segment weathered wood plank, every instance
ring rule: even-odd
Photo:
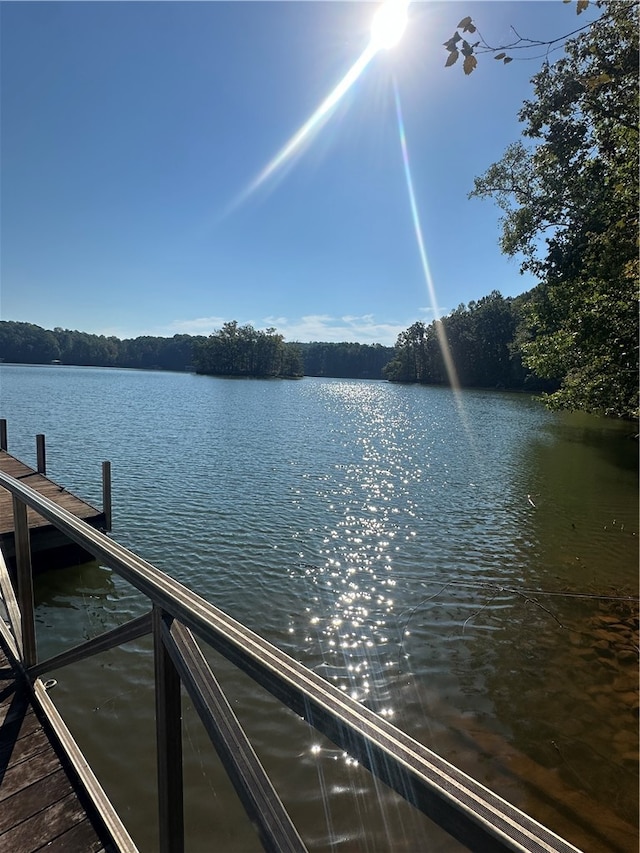
[[[49,499],[66,509],[77,517],[88,521],[98,519],[100,525],[104,524],[105,514],[85,501],[79,498],[42,474],[37,472],[5,451],[0,451],[0,471],[18,479]],[[0,488],[0,536],[5,537],[13,533],[13,522],[11,506],[11,495],[5,490]],[[28,508],[27,521],[30,529],[49,528],[51,524],[32,508]]]
[[[22,716],[28,711],[29,705],[28,693],[24,686],[15,682],[15,673],[11,670],[6,669],[2,671],[11,673],[11,681],[5,675],[0,682],[0,725],[14,718],[18,715]]]
[[[85,819],[55,839],[50,841],[41,849],[47,853],[116,853],[110,845],[105,848],[99,838],[97,838],[89,821]]]
[[[47,839],[54,839],[71,829],[85,819],[85,811],[74,793],[72,792],[65,797],[41,810],[3,834],[0,838],[1,849],[15,853],[33,853],[37,848],[38,839],[42,840],[44,848]]]
[[[10,715],[1,713],[6,709],[8,709],[12,706],[4,705],[0,710],[0,739],[16,737],[17,738],[27,737],[36,731],[41,725],[39,720],[32,708],[29,708],[26,713],[22,710],[13,710]]]
[[[20,791],[39,781],[59,769],[60,763],[58,757],[52,749],[40,754],[38,761],[23,761],[6,770],[0,785],[0,802]]]
[[[28,819],[41,810],[44,804],[57,802],[72,793],[73,789],[64,771],[61,768],[31,785],[27,796],[19,793],[13,795],[0,803],[0,834],[5,832]]]
[[[49,740],[41,726],[35,729],[31,732],[16,739],[5,739],[3,731],[0,743],[0,771],[4,768],[9,769],[23,761],[34,758],[40,753],[44,752],[49,746]]]

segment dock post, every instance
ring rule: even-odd
[[[156,709],[157,765],[158,779],[159,845],[160,853],[184,853],[184,818],[182,750],[181,695],[180,677],[165,646],[162,635],[164,615],[160,606],[154,604],[152,614],[154,646]]]
[[[37,434],[36,437],[37,465],[37,472],[46,476],[46,463],[45,440],[45,434]]]
[[[17,599],[21,615],[21,623],[23,662],[26,667],[35,665],[37,661],[37,655],[35,631],[33,588],[30,537],[27,518],[27,507],[14,494],[13,499],[14,529],[17,572]]]
[[[111,483],[111,465],[110,461],[102,461],[102,485],[103,507],[103,512],[105,516],[105,527],[106,531],[112,531],[112,506]]]
[[[7,443],[7,422],[4,418],[0,420],[0,451],[7,451],[8,444]]]

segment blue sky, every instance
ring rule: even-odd
[[[484,56],[470,78],[457,66],[446,70],[444,43],[463,16],[471,15],[489,42],[511,40],[510,25],[528,37],[553,38],[577,26],[575,6],[559,2],[413,2],[406,32],[397,47],[377,53],[316,134],[253,192],[246,193],[256,178],[321,103],[367,47],[375,3],[242,1],[228,2],[1,3],[1,249],[0,318],[119,336],[209,334],[228,320],[279,329],[287,340],[352,340],[393,345],[398,333],[419,319],[429,322],[434,316],[411,213],[394,99],[394,79],[399,93],[417,205],[439,314],[495,290],[514,296],[534,285],[497,248],[499,212],[491,202],[466,199],[475,175],[481,174],[519,134],[517,112],[541,60],[501,63]]]

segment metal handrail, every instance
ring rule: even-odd
[[[176,664],[179,647],[176,636],[184,646],[183,625],[245,672],[295,712],[470,849],[575,853],[578,849],[370,710],[355,701],[311,670],[151,564],[11,476],[0,472],[0,485],[13,494],[17,527],[24,529],[18,518],[28,505],[71,539],[146,595],[153,604],[156,665],[156,707],[158,734],[159,791],[162,850],[172,853],[183,849],[182,811],[176,808],[176,779],[181,793],[181,755],[179,751],[168,760],[161,750],[171,750],[179,738],[169,736],[168,727],[179,725],[180,676]],[[29,545],[16,537],[18,575],[30,572]],[[30,637],[24,624],[33,620],[33,612],[28,613],[28,595],[21,601],[23,644],[27,649]],[[27,663],[41,673],[48,662],[37,663],[35,659]],[[178,634],[172,633],[172,623],[177,626]]]

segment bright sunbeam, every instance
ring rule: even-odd
[[[407,11],[410,0],[386,0],[375,13],[371,27],[371,40],[361,55],[335,87],[308,119],[261,171],[251,183],[236,199],[227,210],[226,215],[239,206],[269,179],[275,175],[301,148],[304,143],[309,143],[333,112],[338,104],[360,77],[379,50],[393,47],[401,38],[407,25],[408,17]]]
[[[405,176],[409,197],[412,218],[424,276],[428,291],[437,331],[440,346],[451,387],[457,392],[460,387],[457,374],[448,343],[445,330],[440,317],[434,285],[425,248],[422,229],[415,194],[406,141],[406,137],[399,95],[397,87],[394,81],[394,93]]]
[[[441,320],[435,289],[428,261],[418,209],[416,201],[399,94],[397,86],[394,80],[394,92],[399,132],[406,183],[408,191],[412,218],[424,276],[434,317],[437,336],[445,367],[460,417],[471,447],[475,453],[476,461],[482,464],[472,429],[468,420],[464,405],[457,373],[450,349],[445,328]]]
[[[332,91],[325,99],[311,116],[267,165],[247,189],[245,195],[249,195],[277,171],[298,149],[318,131],[324,122],[330,115],[340,101],[358,79],[366,68],[378,49],[375,45],[371,42],[362,54]]]

